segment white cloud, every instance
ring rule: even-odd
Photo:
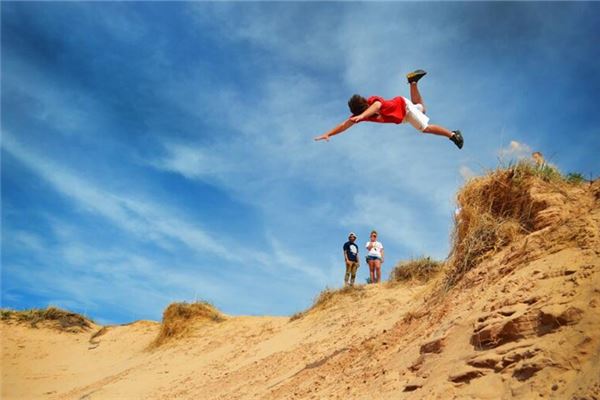
[[[527,144],[512,140],[509,145],[499,150],[498,153],[501,161],[514,159],[518,160],[526,158],[530,158],[532,153],[532,149]]]
[[[221,175],[231,171],[234,166],[229,159],[215,154],[211,150],[197,146],[191,146],[178,143],[165,143],[166,156],[158,160],[149,162],[156,167],[168,171],[179,173],[188,178],[210,178],[216,175]]]

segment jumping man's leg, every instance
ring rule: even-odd
[[[405,119],[413,125],[417,129],[425,133],[433,134],[443,136],[449,138],[460,150],[463,146],[464,141],[460,130],[451,131],[442,126],[429,124],[429,119],[425,114],[425,105],[418,89],[417,82],[427,73],[422,70],[416,70],[406,75],[410,88],[410,92],[412,105],[410,104],[407,105],[408,112]]]
[[[419,91],[417,84],[417,82],[413,82],[411,83],[410,84],[410,90],[411,102],[414,104],[421,104],[423,107],[422,113],[426,113],[425,105]]]
[[[427,133],[444,136],[448,138],[451,138],[454,134],[453,132],[441,126],[437,125],[429,124],[422,132]]]
[[[430,124],[421,132],[444,136],[448,138],[460,149],[462,149],[464,142],[462,135],[460,130],[450,131],[442,126]]]

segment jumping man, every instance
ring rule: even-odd
[[[417,70],[406,75],[410,88],[411,100],[399,96],[389,100],[384,99],[378,96],[372,96],[367,99],[359,95],[353,95],[348,102],[349,107],[353,115],[348,119],[321,136],[315,137],[315,141],[324,140],[328,141],[330,137],[343,132],[355,124],[364,121],[383,123],[409,123],[421,132],[448,137],[460,150],[463,146],[463,138],[459,130],[451,131],[440,125],[429,124],[429,117],[425,115],[425,106],[416,83],[427,73],[422,70]]]

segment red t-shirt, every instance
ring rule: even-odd
[[[393,123],[400,124],[403,120],[406,114],[406,103],[403,97],[396,97],[390,100],[386,100],[378,96],[372,96],[367,99],[369,106],[373,104],[376,101],[381,102],[381,107],[378,115],[374,115],[363,120],[366,121],[384,123]]]

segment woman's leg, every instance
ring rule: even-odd
[[[370,281],[371,283],[375,283],[374,268],[375,270],[375,261],[373,260],[369,260],[368,262],[370,274]]]
[[[410,85],[410,90],[411,102],[415,104],[421,104],[423,108],[422,113],[426,113],[425,105],[419,91],[417,86],[417,82],[412,82]]]
[[[375,282],[378,283],[380,282],[381,276],[381,260],[377,259],[374,263],[374,268]]]

